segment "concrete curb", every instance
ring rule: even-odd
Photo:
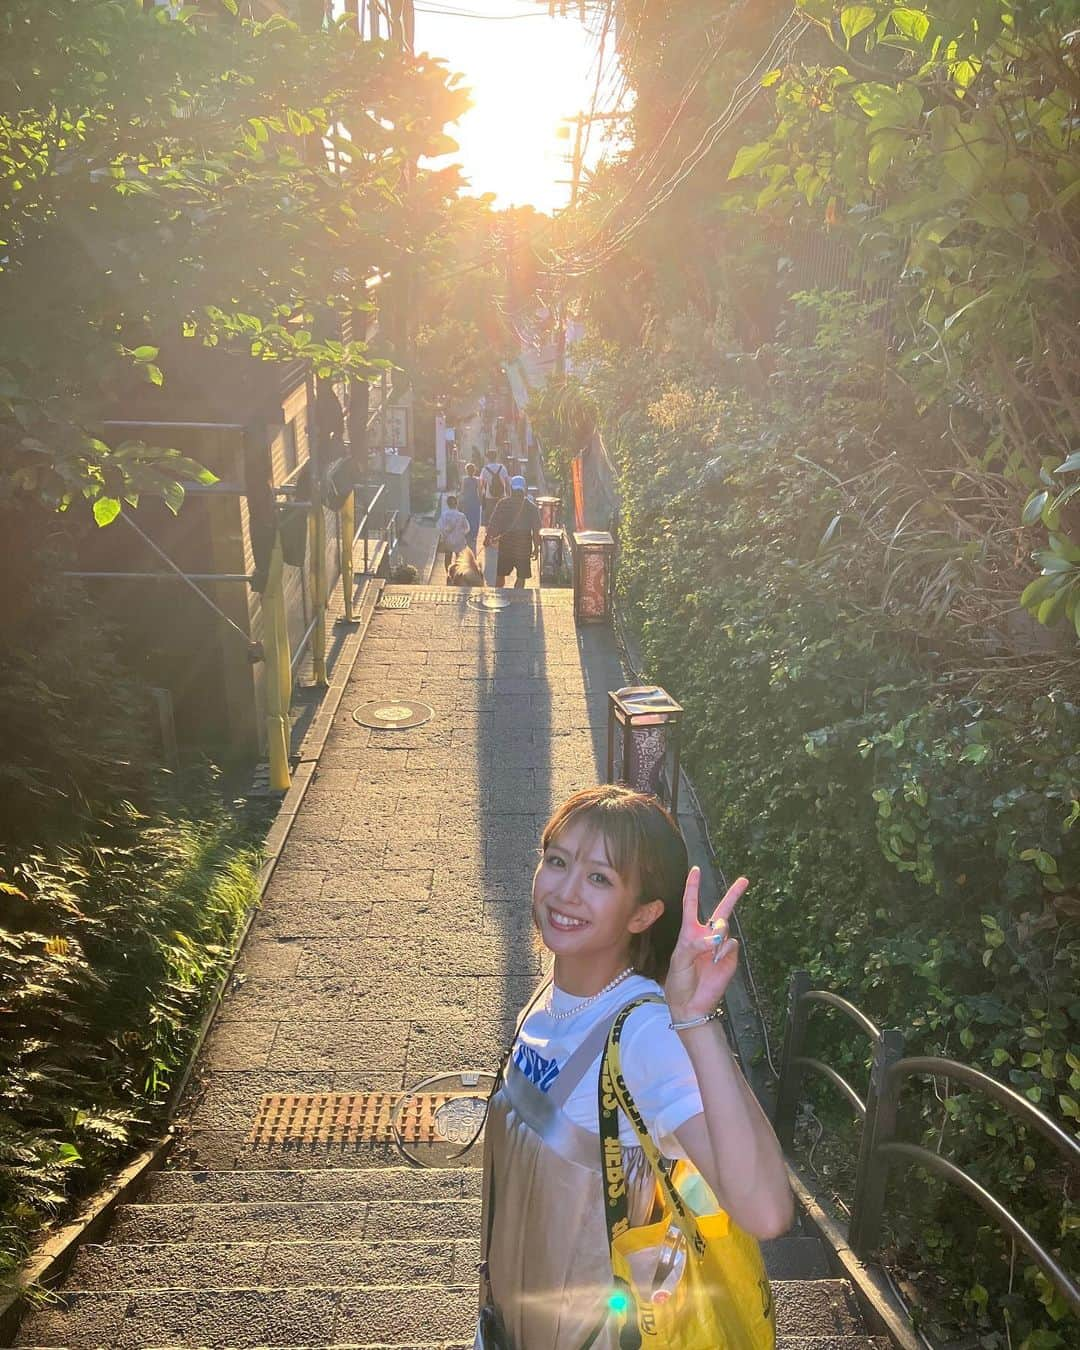
[[[257,898],[249,911],[231,959],[201,1019],[184,1070],[167,1097],[163,1115],[171,1120],[178,1108],[231,979],[309,785],[343,697],[349,677],[384,585],[381,580],[366,580],[353,630],[342,646],[317,714],[303,739],[289,789],[281,803],[263,844],[265,858],[259,872]],[[161,1168],[175,1139],[171,1123],[166,1134],[145,1149],[114,1178],[87,1200],[85,1211],[46,1240],[19,1270],[10,1293],[0,1301],[0,1344],[11,1344],[22,1319],[27,1293],[35,1286],[50,1284],[63,1277],[83,1243],[94,1240],[105,1228],[114,1209],[138,1187],[145,1175]]]

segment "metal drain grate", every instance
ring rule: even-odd
[[[404,610],[409,608],[411,601],[411,597],[407,595],[381,593],[376,605],[376,609],[397,610]]]
[[[458,1141],[464,1122],[462,1116],[474,1121],[476,1093],[411,1093],[372,1092],[351,1094],[271,1094],[263,1097],[247,1143],[254,1145],[338,1144],[343,1145],[362,1143],[391,1144],[395,1141],[390,1119],[399,1103],[398,1128],[404,1141],[414,1144],[444,1144]]]
[[[362,726],[377,729],[410,729],[424,724],[433,717],[434,711],[431,706],[414,700],[396,699],[391,696],[385,699],[369,701],[353,711],[353,720]]]

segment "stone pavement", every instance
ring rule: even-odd
[[[473,608],[471,591],[389,586],[374,615],[317,769],[251,931],[181,1112],[179,1141],[138,1202],[121,1206],[105,1244],[83,1247],[59,1299],[26,1318],[17,1343],[26,1346],[230,1346],[439,1347],[471,1345],[479,1229],[479,1174],[476,1164],[417,1171],[383,1144],[252,1143],[250,1135],[269,1094],[396,1092],[440,1071],[495,1067],[518,1012],[543,971],[529,916],[530,879],[542,823],[566,794],[603,776],[607,690],[624,682],[610,630],[575,627],[569,591],[507,591],[511,606],[499,613]],[[829,1278],[816,1240],[796,1235],[773,1245],[777,1272],[796,1277],[774,1287],[791,1350],[856,1350],[858,1320],[845,1286]],[[369,701],[418,700],[431,706],[431,720],[411,730],[378,731],[360,727],[351,714]]]

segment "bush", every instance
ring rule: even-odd
[[[5,745],[0,816],[0,1276],[17,1265],[36,1231],[95,1185],[153,1128],[175,1073],[183,1066],[202,1005],[229,959],[240,925],[257,892],[257,824],[226,800],[212,770],[195,768],[176,780],[155,768],[140,714],[148,700],[116,660],[85,599],[60,579],[61,558],[33,549],[35,520],[8,516],[0,533],[6,547],[3,629],[11,638],[0,667],[0,735]]]
[[[1042,663],[1033,679],[1021,663],[987,661],[988,622],[965,635],[956,614],[978,614],[988,572],[977,573],[934,512],[910,513],[903,543],[894,526],[912,504],[904,483],[941,454],[930,427],[860,378],[860,362],[875,359],[858,314],[838,316],[835,305],[820,316],[822,340],[777,345],[771,394],[753,403],[717,359],[697,366],[676,346],[594,360],[589,378],[606,423],[622,491],[621,596],[639,627],[649,674],[686,705],[684,745],[722,861],[752,876],[754,959],[776,1036],[790,970],[809,969],[815,984],[846,994],[882,1025],[900,1027],[912,1052],[955,1056],[1002,1078],[1070,1128],[1080,1119],[1080,915],[1079,756],[1080,711],[1052,681],[1065,664]],[[1066,1346],[1065,1305],[1022,1258],[1011,1276],[1009,1244],[973,1205],[912,1169],[893,1177],[887,1258],[916,1280],[928,1326],[978,1328],[982,1345]],[[910,1084],[905,1095],[906,1137],[946,1151],[1027,1222],[1067,1269],[1080,1266],[1079,1224],[1057,1156],[1004,1114],[965,1090]],[[855,1150],[846,1108],[826,1089],[812,1094],[823,1123],[844,1142],[817,1154],[825,1182],[843,1196]],[[827,1018],[814,1018],[815,1050],[860,1086],[867,1080],[866,1045]]]

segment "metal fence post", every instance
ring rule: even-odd
[[[899,1094],[899,1081],[890,1081],[890,1068],[903,1056],[904,1040],[899,1030],[884,1030],[874,1050],[849,1228],[849,1242],[856,1255],[865,1260],[879,1245],[888,1174],[888,1161],[878,1153],[880,1145],[892,1141],[896,1134]]]
[[[802,999],[812,986],[809,972],[798,970],[792,973],[789,984],[786,1022],[779,1081],[774,1112],[774,1129],[782,1148],[787,1151],[792,1147],[801,1076],[800,1068],[793,1062],[802,1055],[809,1006]]]
[[[327,683],[326,664],[326,610],[327,606],[326,537],[325,514],[322,502],[321,488],[317,480],[317,475],[313,475],[311,516],[312,528],[312,592],[314,625],[312,636],[312,650],[313,678],[316,685],[325,687]]]
[[[266,681],[267,735],[270,789],[277,791],[288,790],[291,784],[288,753],[288,711],[291,698],[291,680],[287,630],[283,602],[283,562],[280,534],[275,534],[265,587],[262,598]]]
[[[353,537],[355,526],[355,501],[354,490],[350,490],[346,497],[339,514],[340,568],[343,590],[344,618],[346,623],[354,622],[353,605],[353,593],[355,584],[353,554]]]

